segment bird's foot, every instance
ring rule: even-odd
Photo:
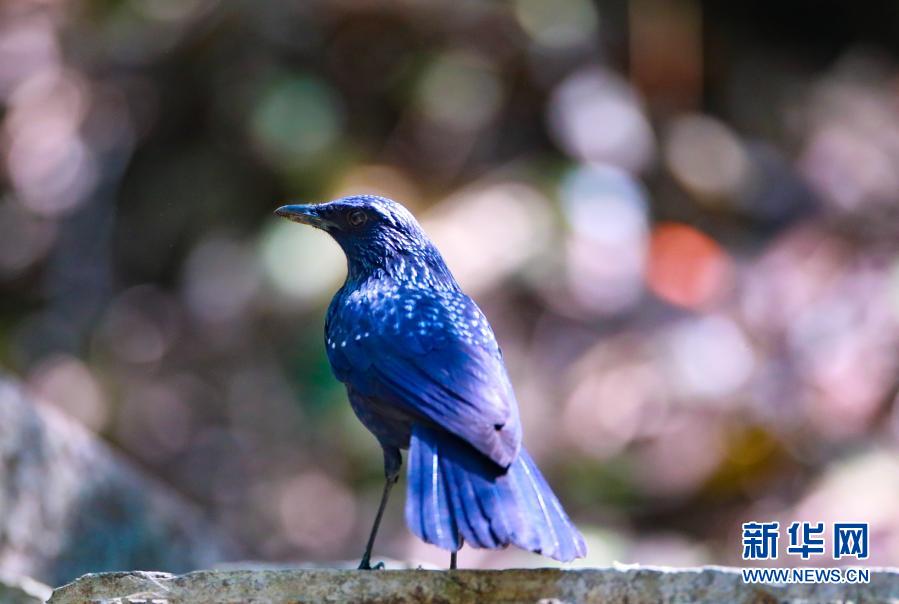
[[[363,558],[358,567],[358,570],[384,570],[385,566],[384,562],[379,562],[371,566],[370,560],[367,558]]]

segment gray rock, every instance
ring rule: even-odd
[[[365,602],[391,604],[422,603],[591,603],[616,604],[711,603],[755,604],[849,602],[859,603],[896,602],[899,597],[899,573],[894,570],[872,570],[870,583],[862,585],[811,585],[765,586],[744,584],[739,570],[720,567],[681,569],[638,567],[571,570],[545,569],[491,571],[463,570],[455,571],[409,570],[365,571],[347,570],[246,570],[200,571],[179,576],[147,572],[115,573],[87,575],[55,591],[48,604],[153,602],[178,603],[234,603]]]
[[[0,572],[12,576],[30,576],[55,586],[90,571],[115,570],[150,567],[177,573],[210,566],[222,560],[240,557],[236,549],[205,520],[199,510],[156,481],[144,475],[80,425],[54,409],[32,402],[20,386],[0,373]]]

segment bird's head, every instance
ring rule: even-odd
[[[404,206],[387,198],[371,195],[356,195],[318,204],[306,204],[286,205],[276,209],[275,214],[293,221],[319,228],[332,236],[342,248],[347,258],[350,277],[363,277],[378,269],[392,271],[402,267],[404,271],[419,265],[434,271],[447,271],[439,253],[427,237],[414,217]]]

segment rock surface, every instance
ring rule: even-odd
[[[35,403],[17,383],[0,372],[0,573],[10,576],[28,576],[56,586],[90,571],[151,567],[176,572],[205,567],[240,555],[203,517],[198,510],[164,486],[144,475],[83,427],[52,408]]]
[[[899,598],[899,572],[891,570],[872,571],[870,584],[861,585],[802,585],[774,586],[744,585],[739,570],[717,567],[682,569],[619,567],[614,568],[571,570],[543,569],[492,571],[461,570],[457,571],[413,570],[362,571],[332,570],[249,570],[199,571],[180,576],[148,572],[114,573],[88,575],[55,591],[48,604],[153,602],[158,603],[253,603],[360,602],[400,604],[413,603],[531,603],[535,604],[588,603],[618,604],[707,603],[757,604],[847,602],[862,603],[897,602]]]

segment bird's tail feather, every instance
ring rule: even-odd
[[[524,448],[505,473],[463,441],[449,434],[416,424],[413,429],[408,459],[408,489],[405,512],[408,526],[422,540],[450,551],[457,551],[464,542],[479,548],[500,548],[510,544],[563,561],[568,561],[586,555],[586,547],[582,536],[569,519],[558,500]]]

